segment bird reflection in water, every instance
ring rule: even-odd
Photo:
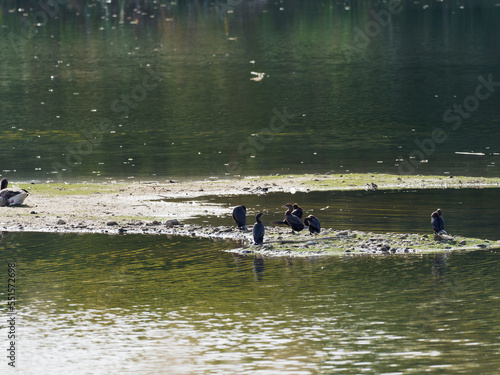
[[[256,254],[253,261],[253,271],[257,282],[258,282],[262,281],[264,274],[265,269],[263,256],[260,254]]]
[[[444,276],[445,272],[446,262],[446,258],[447,258],[446,254],[435,254],[433,259],[431,268],[433,277],[437,277]]]

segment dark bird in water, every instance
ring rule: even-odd
[[[234,207],[232,214],[232,216],[236,223],[239,229],[247,230],[246,223],[246,207],[241,205],[239,206]]]
[[[257,245],[263,245],[263,241],[265,230],[264,225],[261,221],[260,219],[264,214],[259,212],[256,216],[256,222],[253,227],[253,233],[254,243]]]
[[[292,214],[296,216],[300,219],[302,219],[303,213],[303,211],[301,207],[299,207],[297,203],[294,203],[292,207],[293,207],[293,209]]]
[[[27,190],[23,189],[11,188],[7,188],[8,184],[8,180],[4,177],[0,182],[0,206],[10,206],[19,205],[23,203],[25,199],[29,194]]]
[[[292,232],[297,231],[297,232],[302,230],[305,228],[304,224],[301,220],[301,219],[296,216],[292,214],[293,208],[292,204],[287,204],[283,206],[289,209],[287,211],[285,214],[285,219],[284,221],[291,227],[292,231]]]
[[[320,222],[314,215],[310,215],[304,219],[304,224],[309,227],[309,230],[311,234],[316,233],[320,233],[321,228],[320,223]]]
[[[432,213],[431,216],[431,222],[434,232],[438,234],[447,234],[445,230],[444,229],[444,219],[442,218],[441,211],[442,210],[438,209]]]

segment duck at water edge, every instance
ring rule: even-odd
[[[5,177],[0,182],[0,207],[9,206],[21,205],[29,194],[27,190],[23,189],[15,188],[8,188],[8,181]]]

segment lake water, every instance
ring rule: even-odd
[[[8,263],[16,263],[17,305],[17,374],[98,374],[121,373],[152,374],[332,374],[406,374],[410,373],[469,374],[496,374],[500,365],[500,319],[496,313],[500,306],[500,264],[498,251],[432,255],[323,257],[311,259],[284,258],[256,260],[252,257],[241,257],[221,251],[236,245],[227,242],[160,236],[128,235],[124,236],[12,233],[2,239],[0,257],[4,280]],[[7,328],[3,322],[0,331],[4,344]],[[4,372],[7,365],[5,356],[1,364]],[[1,288],[2,303],[7,292]]]
[[[448,3],[406,2],[390,14],[384,4],[361,5],[333,1],[281,2],[261,1],[218,3],[191,1],[167,2],[124,1],[123,13],[117,3],[71,0],[68,8],[60,6],[41,11],[13,0],[1,5],[0,134],[5,143],[0,152],[2,173],[14,180],[137,178],[172,178],[213,175],[325,172],[377,172],[498,176],[500,95],[495,82],[500,82],[500,52],[498,46],[500,7],[484,2],[466,3],[466,7]],[[261,81],[252,81],[252,71],[266,74]],[[475,152],[468,155],[455,152]]]
[[[227,6],[207,1],[68,1],[68,7],[32,8],[29,1],[9,0],[0,4],[0,174],[14,181],[198,178],[205,176],[369,172],[498,176],[500,80],[500,6],[483,2],[404,2],[401,11],[389,13],[385,4],[329,1],[234,1]],[[238,246],[232,242],[161,236],[135,235],[118,236],[4,233],[0,243],[1,285],[7,285],[8,264],[16,264],[16,364],[20,374],[98,374],[121,373],[154,374],[422,374],[497,374],[500,365],[499,276],[499,251],[428,255],[259,259],[237,256],[221,251]],[[205,199],[223,205],[247,204],[251,213],[266,211],[265,222],[282,219],[284,202],[297,202],[329,227],[369,231],[429,233],[429,212],[442,207],[449,233],[498,240],[498,190],[434,190],[429,191],[296,193]],[[8,315],[2,314],[0,341],[4,355],[8,348]],[[228,216],[197,218],[192,222],[231,226]],[[2,311],[7,311],[8,291],[0,288]],[[5,354],[0,361],[1,373],[9,370]]]

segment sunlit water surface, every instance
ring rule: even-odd
[[[333,373],[420,374],[424,373],[455,374],[496,374],[500,364],[500,319],[496,313],[500,307],[500,262],[496,251],[431,255],[332,257],[308,259],[257,259],[232,255],[221,251],[234,243],[174,237],[133,235],[120,236],[13,233],[2,239],[0,260],[5,271],[8,262],[17,263],[18,313],[18,368],[24,374],[82,374],[132,373],[151,374],[296,374]],[[2,347],[6,345],[6,326],[1,325]]]
[[[500,82],[498,39],[500,7],[482,8],[410,4],[349,60],[344,52],[355,45],[356,27],[363,29],[373,18],[370,7],[346,7],[343,2],[256,2],[236,9],[224,19],[211,4],[192,1],[166,2],[121,18],[110,3],[87,1],[86,6],[63,9],[36,28],[37,33],[13,50],[8,35],[22,35],[21,19],[31,20],[37,10],[1,3],[0,104],[1,174],[12,180],[151,179],[213,175],[328,172],[400,172],[397,164],[423,148],[423,157],[415,156],[413,173],[498,176],[498,113],[500,94],[493,92],[455,129],[442,118],[446,111],[475,93],[480,75]],[[18,331],[18,366],[22,374],[98,374],[121,373],[170,374],[357,374],[362,373],[391,374],[496,374],[500,365],[498,251],[433,255],[258,260],[236,257],[220,250],[236,247],[235,243],[160,236],[123,236],[11,233],[0,242],[1,279],[7,280],[7,263],[17,263]],[[429,233],[429,212],[442,207],[448,230],[453,234],[498,239],[498,193],[489,190],[424,192],[362,192],[253,196],[208,200],[224,205],[247,204],[250,214],[265,210],[264,222],[282,219],[282,203],[295,201],[320,218],[324,226],[342,229]],[[444,128],[448,140],[433,147],[427,141],[435,128]],[[279,132],[269,133],[272,120],[285,113],[291,116]],[[228,216],[196,218],[197,222],[232,225]],[[7,349],[7,325],[0,323],[2,350]],[[266,73],[262,82],[252,81],[251,71]],[[142,92],[143,83],[155,84],[159,85]],[[0,289],[1,303],[6,304],[5,288]]]

